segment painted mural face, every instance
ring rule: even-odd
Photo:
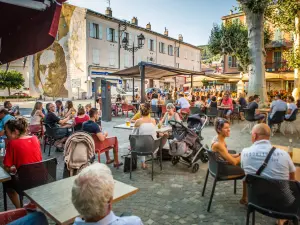
[[[35,80],[34,78],[35,87],[44,95],[51,97],[55,97],[59,96],[63,97],[67,97],[68,93],[64,85],[66,81],[67,77],[67,68],[65,59],[65,55],[63,49],[58,42],[54,42],[48,49],[44,51],[37,54],[35,60]]]

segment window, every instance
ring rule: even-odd
[[[228,66],[231,68],[236,68],[237,66],[237,61],[235,56],[228,56]]]
[[[110,52],[109,57],[109,66],[115,66],[115,52]]]
[[[151,51],[155,51],[155,41],[151,39],[148,39],[148,49]]]
[[[129,41],[129,33],[125,32],[124,31],[122,35],[122,39],[121,42],[126,36],[127,41]]]
[[[175,47],[174,51],[175,50],[176,57],[178,57],[179,59],[180,55],[179,47]]]
[[[98,65],[100,64],[100,53],[98,49],[93,49],[92,52],[92,63]]]
[[[94,23],[90,23],[90,37],[93,38],[98,39],[102,39],[102,26],[98,24]]]
[[[279,69],[281,66],[282,56],[282,52],[277,51],[279,52],[274,52],[274,63],[275,69]]]
[[[111,28],[107,28],[107,40],[111,42],[118,42],[118,33],[115,29]]]
[[[166,52],[165,44],[162,42],[160,42],[159,45],[159,52],[165,54]]]
[[[168,55],[173,56],[173,46],[172,45],[168,45]]]
[[[278,27],[275,31],[274,37],[275,41],[279,41],[282,40],[282,33],[280,29]]]

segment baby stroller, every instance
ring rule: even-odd
[[[201,133],[208,118],[206,115],[198,114],[194,114],[196,115],[189,116],[187,121],[188,125],[187,127],[181,123],[176,121],[169,121],[169,123],[172,127],[172,135],[174,139],[169,141],[170,148],[169,153],[172,157],[171,163],[175,165],[180,162],[192,168],[192,172],[194,173],[198,171],[200,166],[198,162],[200,159],[204,163],[208,162],[208,156],[205,148],[201,143],[202,138]]]

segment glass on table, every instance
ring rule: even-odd
[[[125,123],[127,127],[130,127],[131,121],[130,123],[130,119],[126,119]]]

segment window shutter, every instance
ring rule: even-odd
[[[138,38],[136,34],[134,37],[135,38],[134,41],[135,46],[138,46]]]
[[[156,42],[157,41],[153,40],[153,51],[156,51]]]
[[[98,24],[99,34],[99,39],[101,39],[102,41],[103,37],[102,25]]]
[[[109,65],[111,66],[115,66],[115,53],[114,52],[110,52],[109,57]]]
[[[93,28],[93,24],[91,21],[89,24],[90,33],[90,37],[92,37],[93,39],[94,35]]]
[[[151,50],[151,41],[152,40],[148,39],[148,49]]]
[[[128,42],[129,40],[128,44],[131,45],[132,45],[132,34],[130,32],[129,37],[129,39]]]
[[[114,36],[115,34],[114,41],[117,42],[118,42],[119,39],[118,32],[117,30],[114,30]]]
[[[231,67],[232,67],[232,56],[228,56],[228,66]]]
[[[161,42],[159,42],[159,52],[161,52]]]
[[[110,28],[106,28],[107,40],[110,41],[111,41],[110,34]]]
[[[165,43],[164,46],[163,53],[166,53],[167,51],[167,47]]]

